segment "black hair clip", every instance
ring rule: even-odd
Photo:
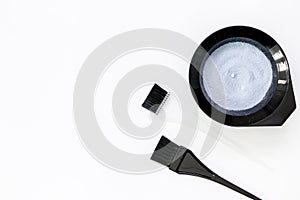
[[[155,83],[151,90],[144,102],[143,101],[142,107],[143,107],[148,110],[156,114],[160,111],[161,108],[164,104],[169,95],[169,93],[158,85],[156,84]]]

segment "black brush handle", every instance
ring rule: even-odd
[[[255,200],[261,200],[261,199],[248,192],[241,188],[235,185],[219,176],[214,174],[211,178],[210,180],[211,180],[222,185],[231,189],[252,199]]]
[[[178,159],[177,159],[170,165],[170,169],[180,174],[189,175],[200,177],[213,181],[233,190],[250,198],[254,200],[261,200],[261,199],[250,193],[239,187],[224,179],[216,174],[201,162],[190,150],[186,150],[184,154]]]

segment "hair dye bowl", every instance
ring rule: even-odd
[[[199,106],[209,117],[224,124],[234,126],[269,125],[274,125],[283,123],[288,116],[278,117],[277,115],[284,110],[283,105],[289,101],[287,94],[293,92],[291,84],[288,62],[282,50],[275,40],[268,35],[261,31],[250,27],[237,26],[230,27],[217,31],[204,40],[195,53],[191,62],[189,77],[191,87],[193,95]],[[294,110],[293,105],[290,110]],[[293,93],[292,98],[294,102]]]

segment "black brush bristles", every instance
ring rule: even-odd
[[[165,102],[168,97],[168,92],[166,91],[158,85],[156,83],[152,88],[150,92],[145,100],[141,106],[152,112],[156,114],[158,114],[158,113],[162,106]]]
[[[175,158],[177,151],[178,153],[179,146],[172,142],[168,139],[166,137],[162,136],[154,152],[151,157],[151,160],[155,161],[161,164],[166,166],[170,166],[170,165],[174,159],[174,156]]]

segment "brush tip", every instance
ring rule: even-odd
[[[162,136],[156,147],[154,152],[151,157],[151,160],[155,161],[161,164],[166,166],[170,166],[179,148],[179,146],[172,142],[167,138],[163,136]]]

